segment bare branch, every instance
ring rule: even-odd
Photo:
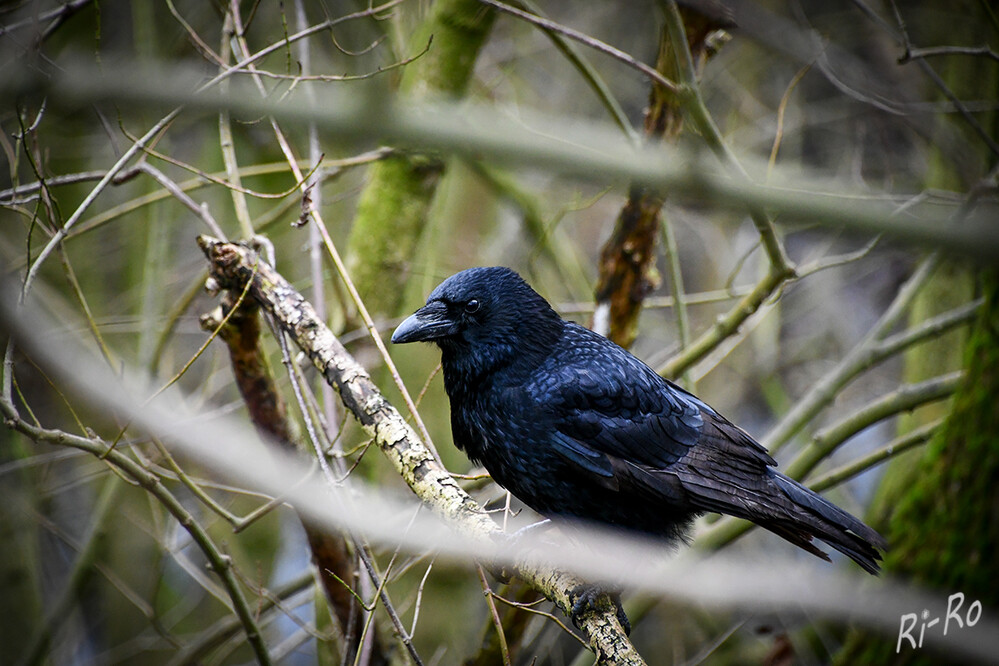
[[[905,54],[899,58],[898,63],[903,64],[913,59],[954,55],[986,57],[999,62],[999,55],[990,48],[986,46],[974,47],[950,46],[937,46],[939,47],[909,48]]]
[[[205,529],[172,493],[165,488],[157,476],[126,455],[113,449],[101,440],[75,436],[61,431],[44,429],[30,424],[21,419],[11,403],[6,400],[0,400],[0,410],[7,425],[36,441],[43,441],[75,447],[101,457],[106,457],[112,464],[154,496],[188,533],[204,554],[212,568],[221,580],[258,661],[262,666],[272,663],[255,617],[235,576],[231,559],[218,548]],[[45,649],[43,644],[34,650]]]
[[[639,71],[656,83],[674,92],[678,92],[677,84],[667,79],[653,68],[622,51],[593,37],[562,25],[558,23],[521,10],[496,0],[479,0],[484,4],[533,24],[545,30],[566,36],[585,45],[609,56]]]

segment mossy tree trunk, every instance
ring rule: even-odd
[[[884,532],[891,546],[884,563],[888,575],[898,575],[940,592],[943,598],[960,591],[966,596],[965,608],[977,599],[987,608],[999,605],[997,542],[999,538],[999,489],[993,481],[999,474],[999,334],[999,274],[991,270],[978,275],[986,298],[977,323],[969,337],[959,330],[917,347],[907,353],[904,372],[908,381],[917,381],[951,370],[961,348],[967,377],[951,403],[941,404],[935,413],[924,410],[917,416],[925,421],[948,416],[923,453],[916,450],[892,462],[870,511],[870,523]],[[963,119],[941,118],[929,157],[927,187],[965,190],[996,164],[981,138]],[[915,324],[970,300],[976,275],[966,267],[944,260],[914,303],[909,320]],[[921,664],[940,663],[943,655],[931,653],[930,648],[913,649],[895,639],[854,631],[837,658],[837,663],[892,663]],[[930,62],[954,94],[994,100],[999,92],[996,64],[986,58],[949,58]],[[961,26],[919,21],[920,15],[909,8],[909,34],[914,44],[988,43],[996,37],[984,15],[979,22]],[[994,139],[999,114],[978,114],[975,119]],[[920,424],[910,418],[900,420],[902,431]],[[983,14],[983,6],[976,4],[968,12]],[[966,34],[970,25],[980,34]]]
[[[362,193],[349,239],[348,269],[370,312],[394,315],[399,307],[411,266],[413,256],[445,164],[434,155],[403,155],[389,158],[373,165]],[[437,0],[412,42],[414,47],[430,44],[429,51],[405,68],[400,84],[401,92],[416,97],[427,95],[458,97],[463,95],[471,78],[477,56],[492,26],[494,13],[476,0]]]
[[[955,394],[953,410],[926,450],[914,474],[914,481],[898,499],[886,530],[890,548],[885,559],[885,572],[912,580],[947,595],[964,593],[967,605],[979,600],[987,608],[999,607],[999,525],[999,483],[999,410],[995,406],[999,391],[999,274],[991,271],[983,277],[986,300],[965,352],[967,374],[963,387]],[[927,646],[918,650],[906,646],[896,655],[897,640],[855,631],[838,657],[837,664],[872,663],[939,664],[942,657]]]

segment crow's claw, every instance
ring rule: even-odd
[[[607,592],[597,585],[584,583],[576,586],[569,593],[569,600],[572,605],[570,613],[570,617],[574,625],[579,629],[581,616],[587,612],[602,610],[600,600],[605,597],[614,605],[616,617],[627,635],[631,634],[631,625],[621,604],[619,592]]]

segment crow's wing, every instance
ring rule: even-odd
[[[884,539],[858,519],[773,469],[775,462],[756,441],[694,397],[664,382],[657,399],[647,399],[642,382],[602,381],[596,393],[577,372],[575,381],[570,381],[571,371],[565,370],[554,435],[550,439],[553,450],[602,487],[688,506],[695,511],[713,511],[751,520],[813,554],[828,560],[828,556],[811,542],[815,536],[859,563],[865,570],[876,574]]]
[[[690,455],[694,447],[711,447],[733,466],[758,474],[767,467],[775,464],[765,450],[742,430],[730,423],[697,398],[663,379],[638,359],[604,338],[581,327],[569,325],[564,342],[540,369],[531,388],[532,398],[544,407],[555,431],[551,441],[556,452],[587,472],[608,478],[614,475],[615,459],[652,470],[665,469]],[[703,437],[706,418],[725,435],[708,438]]]

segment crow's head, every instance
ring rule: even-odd
[[[520,349],[535,348],[561,333],[563,321],[543,297],[538,294],[514,271],[501,267],[467,269],[450,277],[431,292],[425,305],[401,323],[392,335],[392,343],[424,341],[437,343],[446,354],[468,352],[498,359]]]

